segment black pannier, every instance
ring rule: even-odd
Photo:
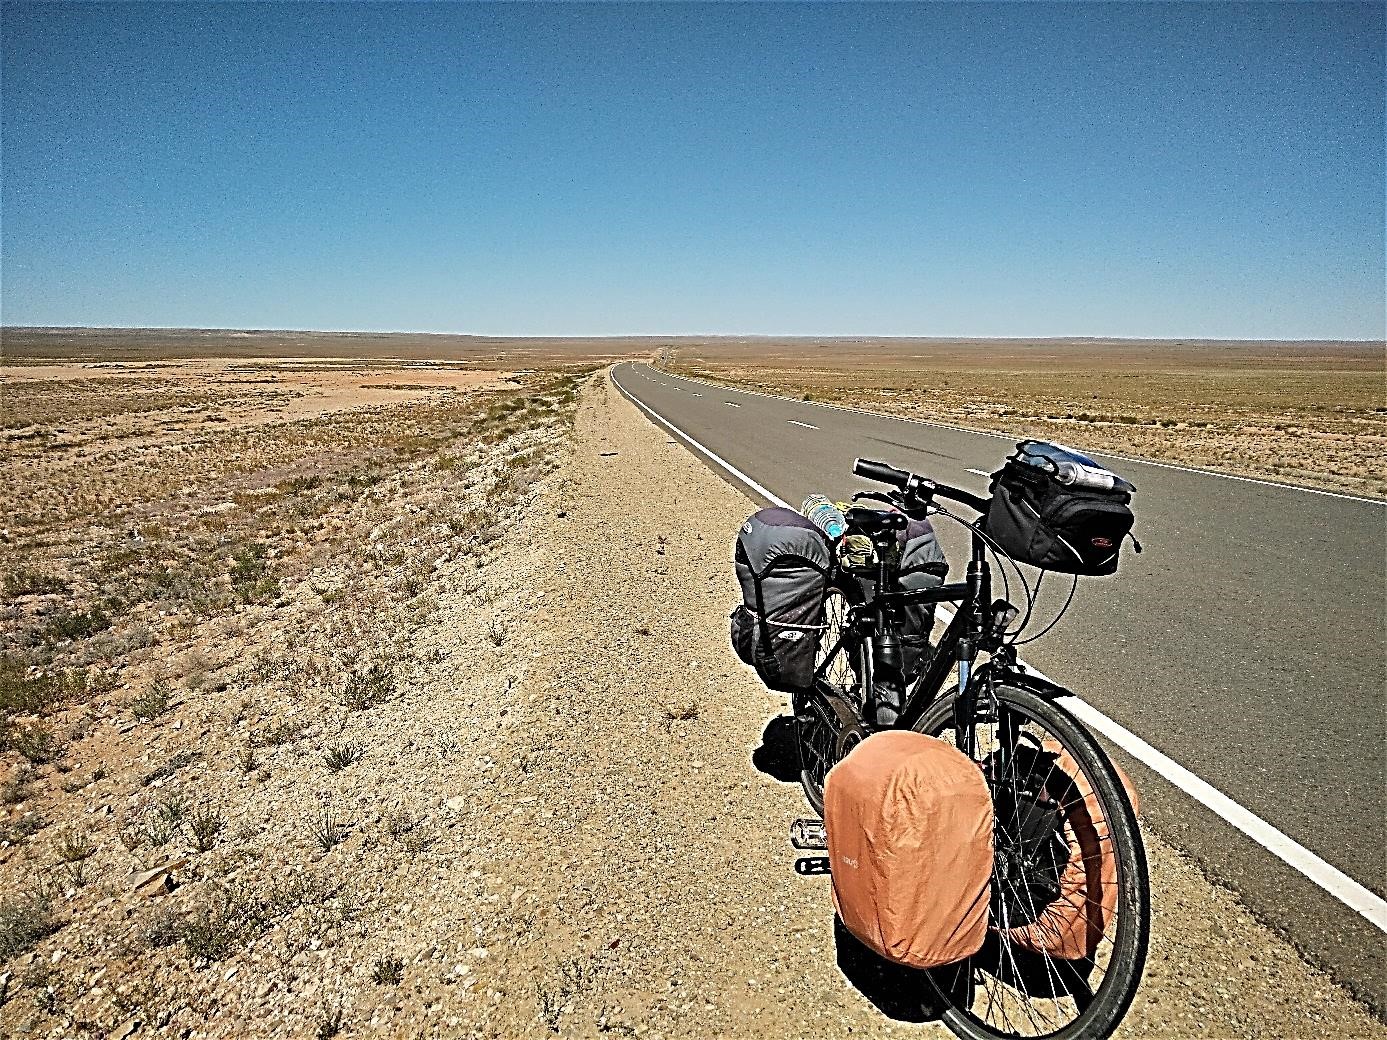
[[[991,479],[992,498],[982,525],[983,531],[1017,562],[1053,571],[1082,575],[1104,575],[1116,572],[1121,544],[1130,532],[1135,520],[1129,504],[1134,486],[1077,452],[1048,442],[1029,440],[1019,442],[1017,451]]]
[[[943,583],[948,571],[948,565],[932,525],[927,519],[911,520],[904,532],[898,584],[907,591],[935,588]],[[903,664],[907,681],[913,681],[929,663],[932,653],[930,638],[934,622],[935,604],[906,606],[902,634]]]
[[[759,510],[742,525],[733,555],[744,601],[734,609],[730,617],[732,646],[742,661],[755,667],[762,681],[772,689],[791,693],[811,687],[815,658],[824,628],[824,602],[835,562],[831,544],[818,528],[801,514],[785,507]]]

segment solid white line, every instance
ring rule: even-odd
[[[819,427],[806,423],[791,419],[786,421],[789,423],[806,428],[817,430]]]
[[[1056,699],[1075,716],[1247,836],[1382,931],[1387,932],[1387,903],[1362,885],[1239,804],[1073,693]],[[644,405],[623,388],[613,374],[612,379],[620,391],[645,412],[748,487],[776,505],[789,508],[789,503],[769,491]],[[954,612],[942,603],[938,609],[947,624]],[[1027,671],[1046,681],[1052,681],[1031,666],[1025,665]]]
[[[779,506],[789,508],[789,503],[775,495],[760,484],[725,461],[678,428],[674,426],[642,402],[638,400],[617,380],[613,371],[611,378],[613,382],[622,393],[655,421],[683,440],[693,448],[707,457],[739,481],[769,501]]]
[[[1387,500],[1369,498],[1308,487],[1288,484],[1241,476],[1211,470],[1165,463],[1098,450],[1086,450],[1085,454],[1096,455],[1146,466],[1213,477],[1387,507]],[[801,399],[732,387],[696,377],[676,376],[676,378],[691,380],[722,389],[798,404],[809,404],[814,406],[967,433],[1014,442],[1022,438],[1014,435],[954,425],[947,423],[871,411],[867,409],[824,402],[806,402]]]

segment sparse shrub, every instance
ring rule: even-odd
[[[696,720],[700,715],[700,709],[697,703],[691,701],[680,707],[665,707],[663,710],[666,732],[671,733],[676,722],[684,722]]]
[[[113,623],[105,611],[99,607],[93,607],[84,611],[63,611],[55,614],[40,633],[46,642],[53,643],[88,638],[109,627]]]
[[[146,787],[159,780],[171,778],[176,772],[197,761],[202,757],[200,752],[190,751],[179,752],[162,765],[151,771],[142,778],[141,785]]]
[[[246,911],[245,903],[223,888],[209,895],[207,902],[197,907],[178,924],[178,936],[183,942],[190,958],[213,962],[221,960],[232,953],[252,931],[253,923]]]
[[[324,754],[325,762],[332,771],[339,771],[355,763],[361,756],[363,749],[361,743],[345,743],[331,746]]]
[[[277,747],[293,742],[303,735],[308,726],[307,720],[291,719],[276,724],[262,733],[258,739],[258,743],[263,746]]]
[[[384,822],[386,831],[391,837],[400,838],[412,831],[417,825],[417,820],[406,809],[399,809],[387,816]]]
[[[506,622],[498,616],[493,616],[488,625],[487,633],[489,639],[494,646],[500,648],[504,643],[508,633],[508,627]]]
[[[269,574],[268,550],[262,543],[249,543],[240,547],[233,555],[230,577],[234,591],[243,602],[260,602],[271,598],[279,592],[279,582]]]
[[[346,676],[342,696],[342,702],[348,709],[359,711],[368,709],[383,703],[395,692],[396,682],[392,669],[384,662],[376,662],[364,671],[352,671]]]
[[[38,724],[14,728],[8,735],[8,745],[32,763],[39,764],[51,762],[62,754],[63,748],[60,742],[50,729]]]
[[[319,848],[326,853],[346,839],[346,832],[330,809],[326,809],[317,818],[312,827],[312,834]]]
[[[28,799],[33,793],[32,783],[38,774],[30,765],[21,767],[0,789],[0,803],[8,805],[18,804]]]
[[[22,955],[43,939],[56,932],[62,926],[52,911],[51,899],[44,893],[32,889],[0,899],[0,960],[7,960]]]
[[[208,809],[195,811],[187,820],[187,826],[196,848],[200,852],[206,852],[212,847],[217,836],[225,826],[225,817],[218,811]]]
[[[373,967],[372,978],[373,982],[379,985],[399,985],[403,980],[404,963],[402,959],[391,956],[377,958]]]
[[[61,594],[68,592],[70,587],[64,578],[24,569],[6,573],[4,580],[4,591],[6,596],[13,599],[28,595]]]
[[[74,863],[82,861],[94,854],[95,846],[84,831],[68,831],[56,847],[60,860],[65,863]]]
[[[331,1040],[341,1032],[343,1017],[343,1011],[340,1004],[330,1004],[324,1003],[318,1016],[316,1034],[317,1040]]]
[[[181,938],[181,922],[177,914],[168,906],[159,906],[152,911],[142,930],[144,942],[150,949],[159,949],[172,945]]]
[[[136,718],[145,721],[151,721],[163,715],[171,708],[172,696],[167,680],[155,679],[141,696],[130,702],[129,707]]]

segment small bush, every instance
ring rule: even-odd
[[[163,715],[171,708],[172,696],[168,683],[163,680],[154,680],[141,696],[130,702],[129,706],[136,718],[145,721],[151,721]]]
[[[109,616],[99,607],[93,607],[88,610],[72,612],[64,611],[54,615],[42,631],[41,635],[46,642],[53,643],[88,638],[110,627],[112,622]]]
[[[41,725],[34,725],[14,728],[9,734],[8,743],[11,748],[19,753],[31,763],[42,764],[53,761],[62,754],[63,748],[61,743],[51,730]]]
[[[330,810],[325,810],[314,823],[312,829],[312,833],[319,848],[326,853],[346,839],[346,832]]]
[[[325,753],[324,758],[329,768],[334,771],[339,771],[353,764],[361,757],[363,749],[360,743],[345,743],[330,747]]]
[[[61,926],[52,911],[51,901],[46,895],[32,890],[0,899],[0,960],[7,960],[24,954],[43,939],[55,933]]]
[[[396,957],[380,957],[375,961],[372,974],[372,981],[378,985],[399,985],[403,980],[404,961]]]
[[[278,747],[292,742],[300,738],[308,727],[307,720],[286,720],[273,726],[261,734],[258,739],[258,743],[263,746]]]
[[[20,569],[6,574],[4,580],[4,591],[6,596],[13,599],[28,595],[61,594],[68,592],[70,587],[68,582],[62,578],[33,571]]]
[[[361,711],[374,707],[384,702],[395,692],[396,686],[395,678],[390,667],[383,662],[376,662],[363,672],[354,671],[348,674],[345,681],[342,696],[342,703],[351,710]]]
[[[187,820],[187,828],[199,853],[208,851],[213,845],[217,836],[225,826],[225,818],[219,811],[209,810],[197,810]]]
[[[56,848],[61,861],[65,863],[75,863],[85,860],[95,853],[95,847],[86,833],[81,831],[70,831],[64,835]]]
[[[340,1004],[329,1005],[325,1003],[321,1009],[317,1023],[316,1036],[318,1040],[331,1040],[341,1032],[343,1017],[343,1012]]]

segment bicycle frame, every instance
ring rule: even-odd
[[[957,704],[960,725],[955,728],[965,754],[973,756],[973,725],[977,688],[973,664],[981,650],[999,651],[1004,649],[995,631],[990,609],[991,580],[984,539],[974,530],[971,539],[971,552],[965,581],[923,590],[877,592],[868,600],[851,608],[846,629],[819,666],[814,677],[819,680],[850,639],[861,638],[861,660],[858,668],[867,705],[875,702],[874,643],[878,633],[891,629],[899,632],[899,611],[903,606],[948,603],[957,605],[927,669],[910,687],[893,728],[912,729],[939,695],[955,666],[958,670],[959,697]],[[897,570],[890,556],[881,556],[875,580],[876,590],[893,588]],[[994,658],[998,665],[1011,672],[1015,660],[1006,652]]]

